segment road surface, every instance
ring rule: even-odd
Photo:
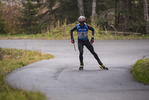
[[[78,57],[79,53],[78,48],[76,53],[72,45],[69,40],[0,40],[0,47],[7,48],[27,49],[28,50],[39,51],[43,53],[51,53],[56,57],[53,59],[40,61],[18,69],[10,73],[6,78],[6,80],[12,87],[35,91],[39,90],[47,96],[49,100],[149,100],[149,86],[135,81],[130,71],[132,65],[139,59],[145,58],[149,58],[149,40],[95,40],[94,47],[95,50],[101,60],[109,69],[108,71],[100,69],[98,64],[90,52],[84,47],[84,59],[85,67],[83,71],[78,71],[79,65],[79,61]],[[77,46],[77,40],[76,42],[76,48]]]

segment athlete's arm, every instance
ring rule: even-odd
[[[92,32],[92,37],[94,37],[94,28],[92,28],[89,24],[88,26],[88,30],[89,28]]]
[[[94,28],[92,28],[89,24],[88,26],[88,30],[89,28],[92,32],[92,37],[90,41],[92,43],[94,43]]]
[[[73,30],[74,32],[77,28],[77,26],[75,26],[71,31],[70,35],[71,33],[71,39],[75,39],[73,37]]]

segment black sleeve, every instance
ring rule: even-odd
[[[70,36],[71,34],[71,39],[73,39],[73,30],[74,32],[77,28],[77,26],[75,26],[71,31]]]
[[[92,32],[92,36],[94,36],[94,28],[92,28],[89,24],[88,26],[88,30],[89,28]]]

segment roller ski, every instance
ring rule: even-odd
[[[84,66],[82,65],[80,65],[79,70],[83,70]]]
[[[108,70],[108,68],[103,65],[101,65],[100,68],[106,70]]]

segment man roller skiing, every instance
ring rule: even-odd
[[[79,70],[83,70],[84,66],[83,59],[83,50],[84,44],[87,48],[93,55],[99,64],[101,69],[105,69],[108,70],[108,68],[104,66],[104,65],[100,60],[98,56],[95,52],[93,46],[91,45],[94,41],[94,30],[89,24],[85,23],[85,17],[83,16],[81,16],[78,18],[79,24],[76,25],[71,31],[71,43],[75,43],[73,36],[73,31],[77,30],[78,36],[78,47],[79,51],[80,55],[79,53],[80,65]],[[92,31],[92,37],[90,42],[89,43],[88,34],[88,29]]]

